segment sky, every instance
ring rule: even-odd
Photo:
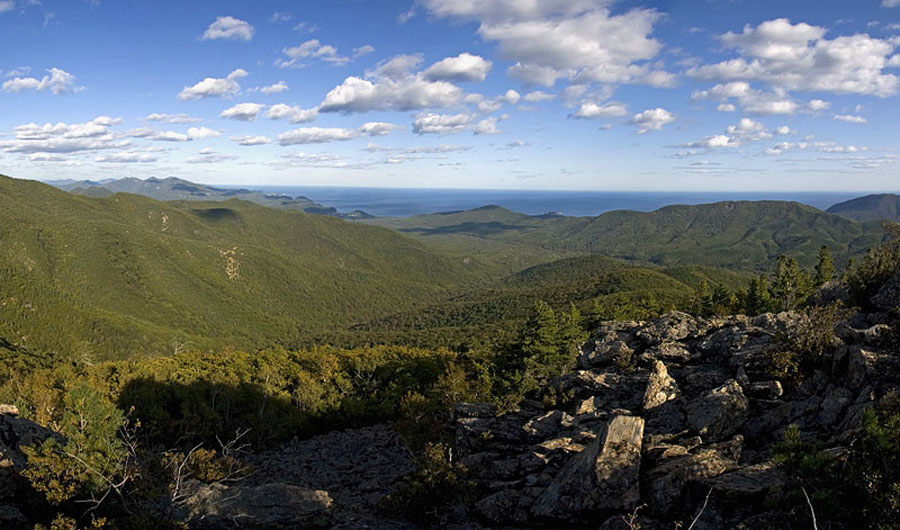
[[[713,0],[676,1],[542,0],[335,0],[269,1],[0,0],[0,174],[43,180],[174,177],[210,184],[665,191],[899,191],[900,185],[900,0],[823,1]]]

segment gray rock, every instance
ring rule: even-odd
[[[783,485],[787,480],[783,473],[771,462],[739,468],[714,477],[702,479],[700,482],[708,487],[711,487],[718,498],[725,498],[731,501],[746,503],[752,501],[751,497],[765,495],[771,488]]]
[[[710,391],[689,403],[687,407],[687,419],[689,426],[697,432],[704,440],[717,441],[722,440],[741,430],[749,416],[749,401],[744,395],[739,384],[733,379],[728,381],[723,385]]]
[[[855,395],[850,389],[844,387],[832,388],[827,391],[825,396],[820,405],[817,421],[821,426],[834,426],[843,416],[843,411],[854,401]]]
[[[659,345],[665,342],[679,341],[684,339],[696,332],[699,328],[697,320],[689,314],[675,311],[669,313],[651,321],[636,333],[637,338],[649,346]]]
[[[476,502],[475,507],[478,514],[490,522],[497,525],[516,524],[526,524],[530,519],[530,508],[540,490],[536,488],[527,488],[523,490],[507,489],[496,492]]]
[[[639,476],[644,420],[638,417],[628,416],[615,416],[606,426],[593,442],[583,451],[570,459],[535,503],[531,512],[538,517],[572,521],[579,520],[598,512],[613,510],[631,510],[636,506],[640,497]]]
[[[597,368],[605,366],[620,358],[630,359],[634,351],[626,342],[612,338],[600,341],[588,342],[577,360],[578,367],[585,369]]]
[[[563,430],[573,426],[574,418],[564,412],[557,410],[553,410],[530,420],[522,427],[525,432],[530,435],[541,439],[545,439],[558,433]]]
[[[879,291],[871,300],[872,304],[880,310],[887,313],[895,310],[900,304],[900,268],[888,281],[883,284]]]
[[[681,503],[682,499],[685,494],[685,487],[690,483],[701,479],[714,477],[735,468],[737,464],[735,460],[725,456],[714,449],[702,449],[696,453],[685,456],[668,459],[647,473],[647,478],[649,482],[647,503],[652,511],[656,513],[668,513],[682,508]]]
[[[327,492],[278,483],[270,483],[255,487],[229,486],[218,484],[207,485],[196,480],[184,485],[190,494],[183,503],[187,522],[194,525],[221,528],[298,528],[328,528],[331,524],[331,510],[333,502]]]
[[[647,412],[664,404],[678,397],[680,393],[677,385],[674,379],[670,377],[665,364],[661,361],[655,361],[651,372],[648,378],[647,386],[643,398],[642,410]]]
[[[767,381],[761,381],[751,384],[747,393],[753,398],[770,400],[780,398],[783,394],[783,388],[780,382],[776,380],[769,380]]]
[[[14,405],[4,404],[0,404],[0,415],[5,414],[14,416],[18,416],[19,412],[18,407]]]

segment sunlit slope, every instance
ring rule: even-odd
[[[592,218],[529,216],[512,212],[499,207],[488,207],[448,214],[422,215],[404,219],[378,219],[369,222],[428,239],[442,245],[461,237],[525,244],[548,251],[594,253],[633,261],[665,265],[694,264],[748,270],[766,270],[779,255],[786,254],[797,258],[804,267],[812,266],[821,245],[828,245],[840,262],[878,243],[883,233],[879,225],[858,223],[796,202],[766,201],[738,201],[686,206],[669,206],[653,212],[613,211]]]
[[[433,302],[479,276],[481,267],[476,261],[450,258],[427,249],[422,243],[388,230],[350,223],[329,217],[272,209],[241,201],[162,203],[141,196],[118,194],[105,198],[78,197],[37,182],[0,178],[0,338],[37,350],[98,357],[117,357],[165,351],[183,343],[199,347],[237,346],[258,347],[336,326],[343,326]]]

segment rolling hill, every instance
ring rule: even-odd
[[[797,258],[804,267],[812,267],[820,246],[828,245],[840,263],[880,242],[883,235],[880,223],[859,223],[795,202],[766,201],[713,203],[693,206],[669,206],[653,212],[613,211],[594,217],[527,216],[494,205],[467,211],[422,215],[408,218],[374,219],[365,222],[415,235],[450,251],[464,240],[495,241],[540,249],[544,251],[599,254],[635,262],[663,265],[692,264],[751,271],[767,269],[779,255],[786,254]]]
[[[93,197],[103,197],[118,193],[128,193],[141,195],[160,201],[224,201],[234,199],[249,201],[265,206],[282,209],[298,210],[310,213],[350,218],[363,218],[372,217],[364,212],[339,213],[336,209],[319,204],[305,197],[293,197],[281,194],[266,194],[255,190],[222,188],[199,184],[173,177],[162,179],[152,177],[147,179],[125,178],[117,180],[87,181],[68,180],[60,181],[51,181],[47,183],[73,193]]]
[[[204,349],[228,346],[255,348],[433,303],[482,277],[486,268],[476,261],[450,258],[410,238],[382,228],[350,223],[330,217],[264,207],[247,201],[200,202],[190,201],[164,203],[137,195],[117,194],[101,198],[80,197],[37,182],[0,177],[0,337],[11,347],[89,358],[114,358],[156,354],[186,346]]]
[[[836,204],[828,208],[826,211],[855,221],[861,222],[881,220],[900,221],[900,195],[892,194],[877,194],[857,198]]]

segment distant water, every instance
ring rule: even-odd
[[[463,210],[489,205],[498,205],[513,211],[534,215],[556,212],[569,216],[595,216],[607,211],[623,209],[642,211],[652,211],[671,204],[697,204],[731,200],[766,200],[797,201],[823,210],[836,203],[867,194],[850,192],[795,192],[791,193],[739,192],[633,192],[445,189],[336,187],[304,187],[258,186],[253,188],[268,193],[281,193],[293,196],[302,196],[345,213],[358,209],[379,217],[406,217],[419,214]]]

